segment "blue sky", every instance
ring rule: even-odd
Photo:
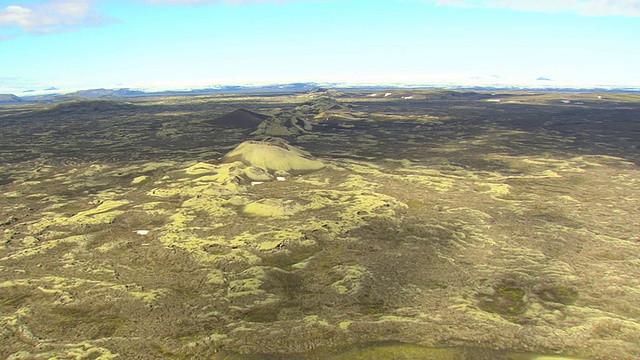
[[[74,89],[107,87],[164,88],[202,87],[214,85],[305,81],[380,84],[408,83],[417,84],[508,84],[609,85],[640,86],[640,0],[377,0],[279,0],[163,0],[55,0],[43,1],[0,0],[0,93],[22,94],[28,90],[40,91],[47,88]],[[548,81],[535,80],[541,77],[552,79]]]

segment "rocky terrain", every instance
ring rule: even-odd
[[[133,98],[123,101],[85,100],[51,104],[5,104],[0,110],[0,355],[8,359],[187,359],[328,359],[561,359],[634,359],[640,357],[640,168],[640,96],[623,94],[501,93],[468,93],[443,91],[329,92],[251,96],[226,94]]]

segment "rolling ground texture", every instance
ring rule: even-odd
[[[301,94],[149,97],[3,106],[0,118],[0,357],[9,359],[258,358],[315,358],[534,359],[539,354],[604,359],[633,359],[640,356],[640,168],[640,95],[608,94],[498,93],[394,90],[386,93],[326,91]],[[264,175],[263,181],[236,157],[228,161],[221,157],[246,140],[275,142],[305,150],[325,166],[314,171],[284,171]]]

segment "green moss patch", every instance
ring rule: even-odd
[[[494,288],[493,294],[489,295],[483,294],[477,295],[478,307],[484,311],[501,315],[509,319],[512,319],[524,313],[527,309],[527,304],[525,300],[526,293],[524,289],[512,286],[502,285]]]

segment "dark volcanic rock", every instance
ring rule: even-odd
[[[268,115],[261,114],[242,109],[239,109],[232,112],[206,122],[212,125],[230,128],[235,128],[252,129],[257,128],[260,123],[269,118]]]
[[[43,112],[74,113],[80,114],[90,112],[103,112],[112,111],[129,110],[135,108],[135,105],[124,102],[105,100],[90,100],[83,99],[79,100],[72,100],[54,105]]]

